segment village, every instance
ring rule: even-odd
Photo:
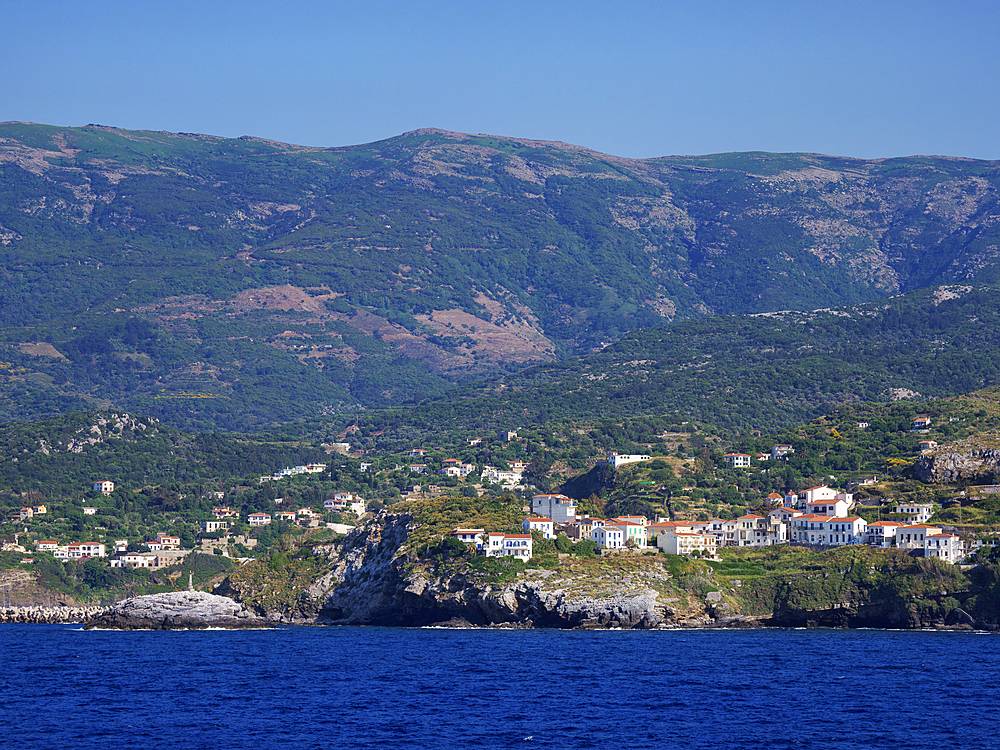
[[[480,495],[492,488],[526,497],[520,534],[480,528],[454,528],[452,536],[485,556],[531,559],[535,541],[553,540],[563,533],[570,541],[591,541],[597,554],[661,553],[718,560],[724,548],[757,548],[778,545],[799,545],[820,549],[853,544],[898,549],[952,563],[960,562],[988,542],[957,533],[954,527],[928,523],[937,509],[930,503],[905,503],[886,506],[884,519],[872,520],[871,505],[860,512],[853,493],[821,484],[799,492],[771,493],[751,510],[727,519],[699,512],[696,519],[674,514],[653,515],[633,513],[604,518],[593,512],[592,502],[584,513],[578,513],[579,501],[560,493],[529,494],[534,487],[525,481],[528,463],[508,458],[501,467],[433,454],[426,448],[409,448],[405,460],[382,468],[420,481],[407,486],[401,499],[438,497],[456,489],[429,483],[424,477],[435,475]],[[371,511],[384,507],[381,501],[371,505],[355,492],[336,491],[319,502],[295,505],[293,500],[276,496],[273,509],[237,509],[221,504],[211,507],[211,517],[196,522],[200,527],[184,546],[178,533],[156,532],[141,541],[90,534],[90,538],[58,541],[28,530],[32,519],[40,520],[48,511],[45,505],[26,506],[6,520],[24,526],[15,536],[11,551],[50,553],[61,562],[106,559],[108,567],[156,570],[176,564],[195,551],[247,561],[253,557],[260,531],[274,523],[287,524],[280,528],[327,529],[336,534],[347,534]],[[776,443],[768,453],[725,453],[720,465],[733,470],[780,464],[796,453],[792,444]],[[615,472],[632,464],[662,464],[650,454],[610,452],[597,460],[593,468],[607,467]],[[275,483],[304,475],[321,476],[328,468],[323,462],[287,467],[259,477],[258,484]],[[93,496],[110,497],[115,491],[115,482],[104,478],[92,484]],[[931,420],[918,415],[910,431],[926,433]],[[509,444],[519,436],[515,430],[497,433],[499,444]],[[372,471],[373,461],[360,459],[354,468],[361,474]],[[110,512],[95,505],[82,505],[84,516]],[[469,449],[480,447],[483,437],[466,438]],[[937,445],[929,440],[918,443],[922,451]],[[347,442],[336,445],[349,456]],[[213,492],[215,500],[224,500],[224,492]],[[870,426],[859,422],[859,431]]]
[[[532,514],[524,519],[521,534],[505,534],[482,529],[456,528],[451,535],[488,556],[510,556],[528,560],[532,555],[532,531],[544,539],[554,539],[561,533],[574,540],[592,540],[601,554],[625,551],[657,550],[666,554],[718,559],[718,551],[725,547],[763,547],[784,544],[823,548],[851,545],[863,545],[904,550],[958,564],[982,545],[981,541],[962,538],[940,526],[926,524],[935,511],[931,504],[908,504],[893,506],[892,514],[907,516],[907,521],[876,521],[870,524],[862,517],[849,514],[854,504],[853,495],[823,485],[783,496],[773,493],[766,499],[775,506],[765,516],[751,513],[727,520],[718,518],[701,521],[672,521],[662,518],[653,521],[643,516],[623,516],[607,519],[576,515],[577,502],[562,494],[535,495],[532,499]]]

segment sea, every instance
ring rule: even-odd
[[[84,631],[79,625],[0,625],[0,713],[0,747],[22,750],[38,748],[255,748],[396,748],[419,749],[518,748],[747,748],[928,749],[1000,747],[1000,710],[997,706],[997,678],[1000,673],[1000,635],[965,632],[847,630],[737,630],[587,631],[297,627],[244,631]]]

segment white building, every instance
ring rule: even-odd
[[[157,543],[159,544],[161,549],[167,550],[172,549],[179,549],[180,545],[180,539],[179,537],[161,533],[157,533],[156,538]]]
[[[790,444],[777,444],[772,447],[771,456],[772,459],[778,459],[795,452],[794,449]]]
[[[942,528],[921,524],[900,526],[896,532],[896,547],[902,549],[924,549],[926,537],[931,535],[942,534]]]
[[[106,557],[105,545],[101,543],[87,542],[83,543],[72,543],[67,546],[67,556],[71,559],[76,559],[92,557]]]
[[[646,547],[647,543],[646,525],[633,521],[621,519],[614,519],[609,521],[605,524],[604,528],[617,528],[621,530],[623,545],[635,548],[639,548]]]
[[[907,522],[911,524],[920,524],[924,523],[930,519],[934,513],[934,505],[931,503],[924,504],[916,503],[896,505],[893,512],[907,516]]]
[[[689,556],[696,551],[703,555],[714,557],[716,555],[717,543],[716,537],[711,534],[702,534],[690,532],[670,531],[657,536],[657,545],[664,553]]]
[[[924,557],[937,557],[951,563],[956,563],[964,556],[962,546],[961,540],[957,535],[951,534],[942,533],[927,535],[924,540]]]
[[[271,523],[271,516],[266,513],[253,513],[248,515],[248,524],[253,527],[256,526],[264,526]]]
[[[906,523],[897,521],[878,521],[872,523],[867,526],[865,543],[874,546],[887,548],[895,546],[897,529],[907,525]]]
[[[464,543],[475,545],[477,549],[482,549],[485,530],[481,529],[476,529],[456,528],[451,535]]]
[[[551,519],[542,517],[528,517],[523,520],[521,528],[529,533],[534,530],[540,531],[544,539],[554,539],[556,535],[554,531],[554,524]]]
[[[624,546],[624,533],[621,528],[613,525],[605,525],[603,526],[595,526],[592,531],[592,538],[598,548],[605,549],[618,549]]]
[[[557,524],[564,524],[573,522],[576,518],[576,501],[562,494],[546,494],[544,495],[535,495],[532,499],[532,513],[536,516],[548,518]]]
[[[613,452],[607,456],[607,463],[615,468],[628,464],[650,460],[652,456],[637,454],[620,454]]]
[[[93,489],[95,492],[99,492],[105,495],[109,495],[113,493],[115,486],[113,482],[105,480],[103,481],[94,482]]]
[[[488,532],[485,552],[487,556],[498,557],[509,556],[524,560],[529,559],[532,555],[533,542],[530,534],[508,534]]]
[[[819,499],[806,502],[805,512],[809,514],[843,517],[848,516],[849,504],[846,499]]]
[[[723,456],[725,462],[734,468],[749,468],[751,465],[751,458],[749,454],[737,453],[728,453]]]
[[[146,568],[157,568],[157,556],[146,553],[126,553],[109,561],[110,567],[120,568],[123,567]]]
[[[866,543],[867,537],[867,522],[859,517],[840,517],[805,514],[790,520],[789,537],[791,541],[807,544],[830,546],[840,546]]]

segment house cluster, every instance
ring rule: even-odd
[[[314,463],[312,464],[302,465],[294,467],[282,469],[269,476],[263,476],[259,478],[259,483],[264,483],[270,481],[276,481],[300,474],[311,473],[321,473],[326,470],[326,464]]]
[[[503,557],[508,556],[526,560],[532,556],[533,541],[530,533],[522,534],[506,534],[498,532],[488,532],[482,529],[457,528],[452,532],[452,536],[469,545],[474,545],[481,554],[492,557]]]
[[[444,476],[448,476],[463,477],[467,476],[474,471],[475,467],[471,464],[462,462],[459,459],[449,458],[442,461],[439,473]]]
[[[755,459],[758,463],[774,460],[782,460],[794,452],[793,446],[786,444],[777,444],[772,447],[771,453],[758,453],[753,456],[743,453],[728,453],[723,456],[724,462],[734,468],[749,468],[752,462],[751,459]]]
[[[715,537],[715,546],[759,547],[787,543],[826,546],[866,544],[874,546],[922,550],[925,556],[956,562],[966,554],[961,538],[939,527],[925,524],[933,514],[933,506],[929,504],[896,505],[893,512],[907,516],[905,521],[880,521],[869,524],[861,517],[848,515],[853,503],[853,495],[821,485],[805,491],[802,495],[790,494],[783,497],[774,492],[766,499],[782,503],[765,515],[749,514],[731,520],[713,519],[703,522],[672,523],[677,529],[673,534],[689,534]],[[670,552],[680,548],[681,540],[667,539],[659,542],[660,549]]]
[[[523,479],[523,475],[527,467],[526,463],[515,461],[509,463],[509,469],[503,470],[487,465],[483,467],[481,474],[483,480],[502,485],[506,487],[514,487],[522,484]]]
[[[106,547],[103,543],[93,542],[72,542],[61,546],[57,541],[47,540],[40,540],[35,542],[35,552],[48,552],[60,560],[83,560],[91,558],[102,558],[107,557]]]
[[[906,520],[868,523],[861,517],[849,515],[854,495],[825,486],[809,488],[804,493],[781,496],[774,493],[767,499],[782,503],[765,515],[749,514],[726,520],[717,518],[703,521],[671,521],[662,519],[652,522],[644,516],[624,516],[608,519],[585,516],[577,518],[575,500],[560,494],[535,495],[532,499],[532,515],[524,519],[522,529],[527,535],[536,530],[546,539],[553,539],[560,531],[577,540],[591,539],[600,549],[611,550],[627,547],[638,549],[654,547],[668,554],[714,556],[720,547],[759,547],[791,543],[820,546],[869,545],[922,551],[925,557],[937,557],[953,563],[962,559],[967,552],[960,537],[927,523],[934,510],[930,504],[907,504],[895,506],[894,513],[906,516]],[[486,531],[478,529],[456,529],[453,533],[459,539],[493,555],[517,554],[514,550],[531,554],[531,544],[520,544],[525,534],[515,536],[519,545],[503,546],[500,534],[492,544]]]
[[[19,509],[18,513],[8,515],[6,520],[11,523],[19,523],[31,520],[34,516],[47,514],[47,507],[44,505],[38,505],[36,506],[26,506]]]
[[[117,568],[126,566],[148,568],[156,568],[173,563],[180,557],[185,556],[189,551],[180,549],[180,538],[169,534],[159,533],[153,541],[145,542],[148,552],[132,553],[127,552],[129,544],[128,540],[115,540],[108,566]],[[72,542],[64,545],[52,540],[40,540],[35,543],[35,551],[49,553],[61,561],[73,560],[82,561],[92,558],[108,558],[108,551],[105,544],[97,542]]]
[[[324,501],[324,510],[335,512],[349,511],[360,517],[366,512],[366,504],[365,500],[350,493],[335,493],[333,497]]]
[[[324,515],[308,507],[301,507],[295,510],[276,511],[272,514],[264,512],[255,512],[247,515],[247,524],[252,527],[260,527],[269,525],[274,521],[285,521],[298,524],[305,527],[318,527]],[[324,501],[323,508],[325,512],[340,512],[349,511],[360,517],[366,512],[367,505],[365,500],[350,493],[336,493],[330,498]],[[203,524],[228,523],[224,521],[212,522],[207,520]]]

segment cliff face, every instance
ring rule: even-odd
[[[336,543],[318,546],[298,556],[300,568],[256,561],[235,572],[218,591],[241,601],[261,616],[277,622],[399,626],[494,626],[564,628],[784,627],[996,628],[1000,585],[985,587],[953,565],[911,557],[902,551],[854,547],[818,553],[795,547],[770,548],[736,565],[752,577],[741,581],[698,561],[659,555],[619,554],[594,558],[563,557],[532,569],[507,559],[421,554],[407,548],[418,525],[411,515],[386,513]]]
[[[724,605],[706,603],[693,593],[673,590],[670,576],[655,558],[630,557],[617,561],[592,560],[574,567],[571,560],[557,570],[527,570],[501,574],[478,571],[465,559],[447,560],[420,559],[405,547],[415,522],[409,514],[383,514],[377,521],[358,529],[342,542],[314,549],[325,571],[297,592],[290,590],[282,605],[266,607],[268,585],[251,569],[236,572],[219,591],[240,599],[263,615],[281,621],[404,626],[422,626],[435,624],[571,628],[644,628],[709,625],[728,612]]]
[[[980,448],[967,450],[945,450],[920,456],[913,465],[917,476],[921,481],[937,483],[955,483],[965,480],[972,480],[994,476],[1000,473],[1000,450],[989,448]]]

